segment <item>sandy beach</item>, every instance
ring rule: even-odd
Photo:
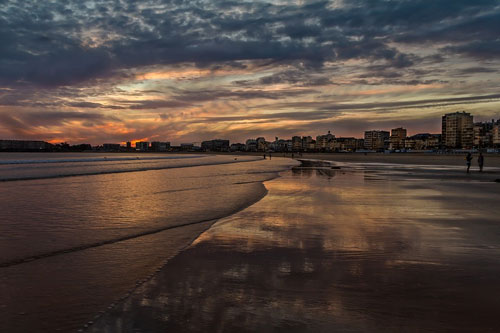
[[[323,153],[312,154],[304,153],[300,158],[327,160],[341,162],[364,163],[388,163],[401,164],[424,165],[436,165],[463,166],[465,169],[465,154],[451,154],[417,153],[393,153],[389,154],[379,153],[367,153],[366,155],[362,153],[339,153],[321,154]],[[484,166],[487,171],[489,167],[500,168],[500,154],[484,154],[485,160]],[[478,154],[473,154],[472,170],[478,170],[477,158]]]
[[[218,221],[187,248],[171,260],[148,282],[140,286],[133,294],[97,320],[88,329],[93,332],[150,331],[297,331],[320,332],[346,331],[497,331],[500,327],[496,316],[500,305],[500,224],[496,207],[500,199],[500,184],[456,175],[457,169],[442,166],[431,168],[408,165],[399,169],[385,166],[366,166],[344,164],[340,169],[304,167],[283,172],[281,177],[264,183],[270,193],[259,202],[237,213]]]

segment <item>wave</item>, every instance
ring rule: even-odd
[[[62,249],[44,253],[22,258],[20,258],[4,262],[0,262],[0,268],[12,266],[23,263],[31,262],[32,261],[45,258],[63,254],[70,253],[101,246],[115,243],[135,238],[153,234],[168,230],[187,226],[211,221],[217,219],[208,219],[171,226],[166,226],[161,228],[150,230],[143,232],[135,234],[128,235],[121,237],[113,239],[78,246],[70,248]]]
[[[253,162],[256,160],[231,160],[229,161],[220,161],[209,163],[186,164],[176,165],[152,166],[133,168],[125,170],[113,170],[93,171],[58,174],[37,175],[27,176],[0,178],[0,182],[20,181],[27,180],[35,180],[46,179],[61,178],[83,176],[88,176],[109,174],[113,174],[133,172],[140,172],[154,170],[159,170],[179,168],[196,167],[200,166],[219,165],[235,163]]]
[[[232,211],[212,218],[188,222],[175,225],[166,226],[141,232],[101,241],[52,251],[14,259],[2,262],[0,262],[0,268],[8,267],[26,263],[50,257],[76,252],[107,245],[145,236],[159,233],[165,231],[189,226],[208,222],[212,222],[211,225],[220,219],[229,216],[250,206],[261,200],[269,192],[263,185],[264,189],[261,195],[249,201]],[[235,183],[236,184],[258,183],[262,183],[267,180],[258,181]]]

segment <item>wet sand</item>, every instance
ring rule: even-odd
[[[341,162],[366,163],[386,163],[403,164],[426,165],[437,165],[460,166],[465,170],[465,154],[451,154],[417,153],[394,153],[390,154],[378,153],[367,153],[366,155],[362,153],[336,153],[324,154],[326,153],[310,154],[305,153],[299,158],[326,160]],[[500,154],[484,154],[484,170],[486,171],[490,168],[500,168]],[[471,170],[476,172],[478,169],[477,158],[478,154],[473,154],[473,158]]]
[[[344,331],[499,331],[500,325],[497,319],[500,306],[500,221],[497,207],[500,200],[500,184],[461,177],[438,177],[455,171],[441,168],[428,169],[411,166],[407,170],[343,165],[341,169],[321,168],[299,168],[283,173],[282,177],[265,183],[269,193],[264,199],[244,210],[220,220],[195,240],[192,245],[172,259],[149,281],[90,326],[91,332],[220,331],[298,331],[321,332]]]

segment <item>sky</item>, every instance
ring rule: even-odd
[[[261,136],[269,140],[297,135],[320,135],[330,131],[337,136],[362,136],[365,130],[404,127],[412,134],[428,132],[440,134],[441,116],[447,112],[465,111],[473,114],[476,122],[500,118],[500,2],[496,0],[408,0],[390,1],[376,0],[292,1],[278,0],[230,1],[209,0],[136,1],[128,0],[76,1],[0,0],[0,139],[20,139],[95,144],[145,140],[184,143],[220,138],[238,142]]]

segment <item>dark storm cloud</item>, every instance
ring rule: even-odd
[[[107,121],[120,121],[119,119],[113,116],[105,116],[101,114],[95,113],[48,111],[42,112],[21,112],[14,115],[4,113],[0,113],[0,123],[6,127],[10,133],[16,137],[31,139],[40,139],[39,129],[42,128],[64,124],[70,121],[81,121],[84,123],[93,125],[97,124],[101,124]],[[45,129],[44,134],[46,138],[58,137],[58,133],[48,133]]]
[[[306,70],[298,70],[294,69],[280,72],[267,76],[260,78],[257,83],[265,85],[284,84],[289,84],[301,86],[305,87],[312,86],[319,86],[323,85],[332,84],[331,79],[328,77],[321,75],[312,75],[315,73],[310,73]],[[256,82],[246,82],[247,84],[252,84]],[[246,83],[242,82],[244,84]]]
[[[300,62],[311,68],[321,67],[324,61],[363,59],[370,61],[385,61],[388,66],[395,68],[411,67],[421,60],[414,55],[404,53],[389,45],[390,41],[409,43],[424,42],[454,42],[445,50],[480,58],[499,55],[498,37],[496,32],[500,30],[500,15],[497,1],[423,1],[360,1],[346,2],[347,7],[333,9],[327,0],[300,6],[291,3],[277,5],[261,2],[247,3],[224,1],[170,1],[120,2],[103,0],[90,2],[71,1],[54,2],[28,1],[4,1],[0,15],[0,84],[35,84],[48,87],[74,84],[109,75],[123,69],[158,64],[173,64],[192,62],[204,67],[244,60],[271,60],[283,63]]]
[[[461,69],[457,71],[459,75],[460,74],[466,74],[485,73],[495,73],[499,71],[496,69],[484,67],[469,67],[467,68]]]
[[[72,107],[87,108],[102,108],[103,106],[103,105],[99,103],[87,102],[70,102],[72,103],[67,103],[67,105]]]
[[[291,108],[298,109],[304,109],[315,110],[314,112],[332,111],[336,112],[349,111],[356,111],[385,112],[385,110],[390,110],[408,108],[424,108],[453,105],[458,105],[489,102],[498,101],[500,98],[500,94],[492,94],[488,95],[462,97],[434,99],[426,99],[407,101],[383,102],[338,104],[331,100],[315,102],[303,102],[279,103],[273,106],[274,109],[287,109]],[[254,108],[259,109],[257,108],[263,107],[258,105]]]
[[[179,101],[188,102],[199,102],[212,101],[220,99],[238,99],[242,100],[249,99],[264,99],[277,100],[281,98],[299,96],[318,92],[312,89],[307,89],[287,89],[274,91],[270,91],[258,89],[250,90],[230,90],[220,89],[181,91],[177,91],[174,98]]]
[[[141,101],[133,101],[121,102],[127,104],[128,104],[127,108],[137,110],[148,109],[171,108],[187,107],[193,104],[186,102],[182,101],[170,100],[145,100]]]
[[[10,116],[11,119],[15,119],[25,124],[30,124],[30,126],[50,126],[59,125],[66,122],[75,120],[80,121],[92,121],[100,123],[107,120],[120,121],[116,117],[108,116],[99,113],[83,112],[50,111],[45,111],[41,112],[24,112],[20,113],[15,116]]]

